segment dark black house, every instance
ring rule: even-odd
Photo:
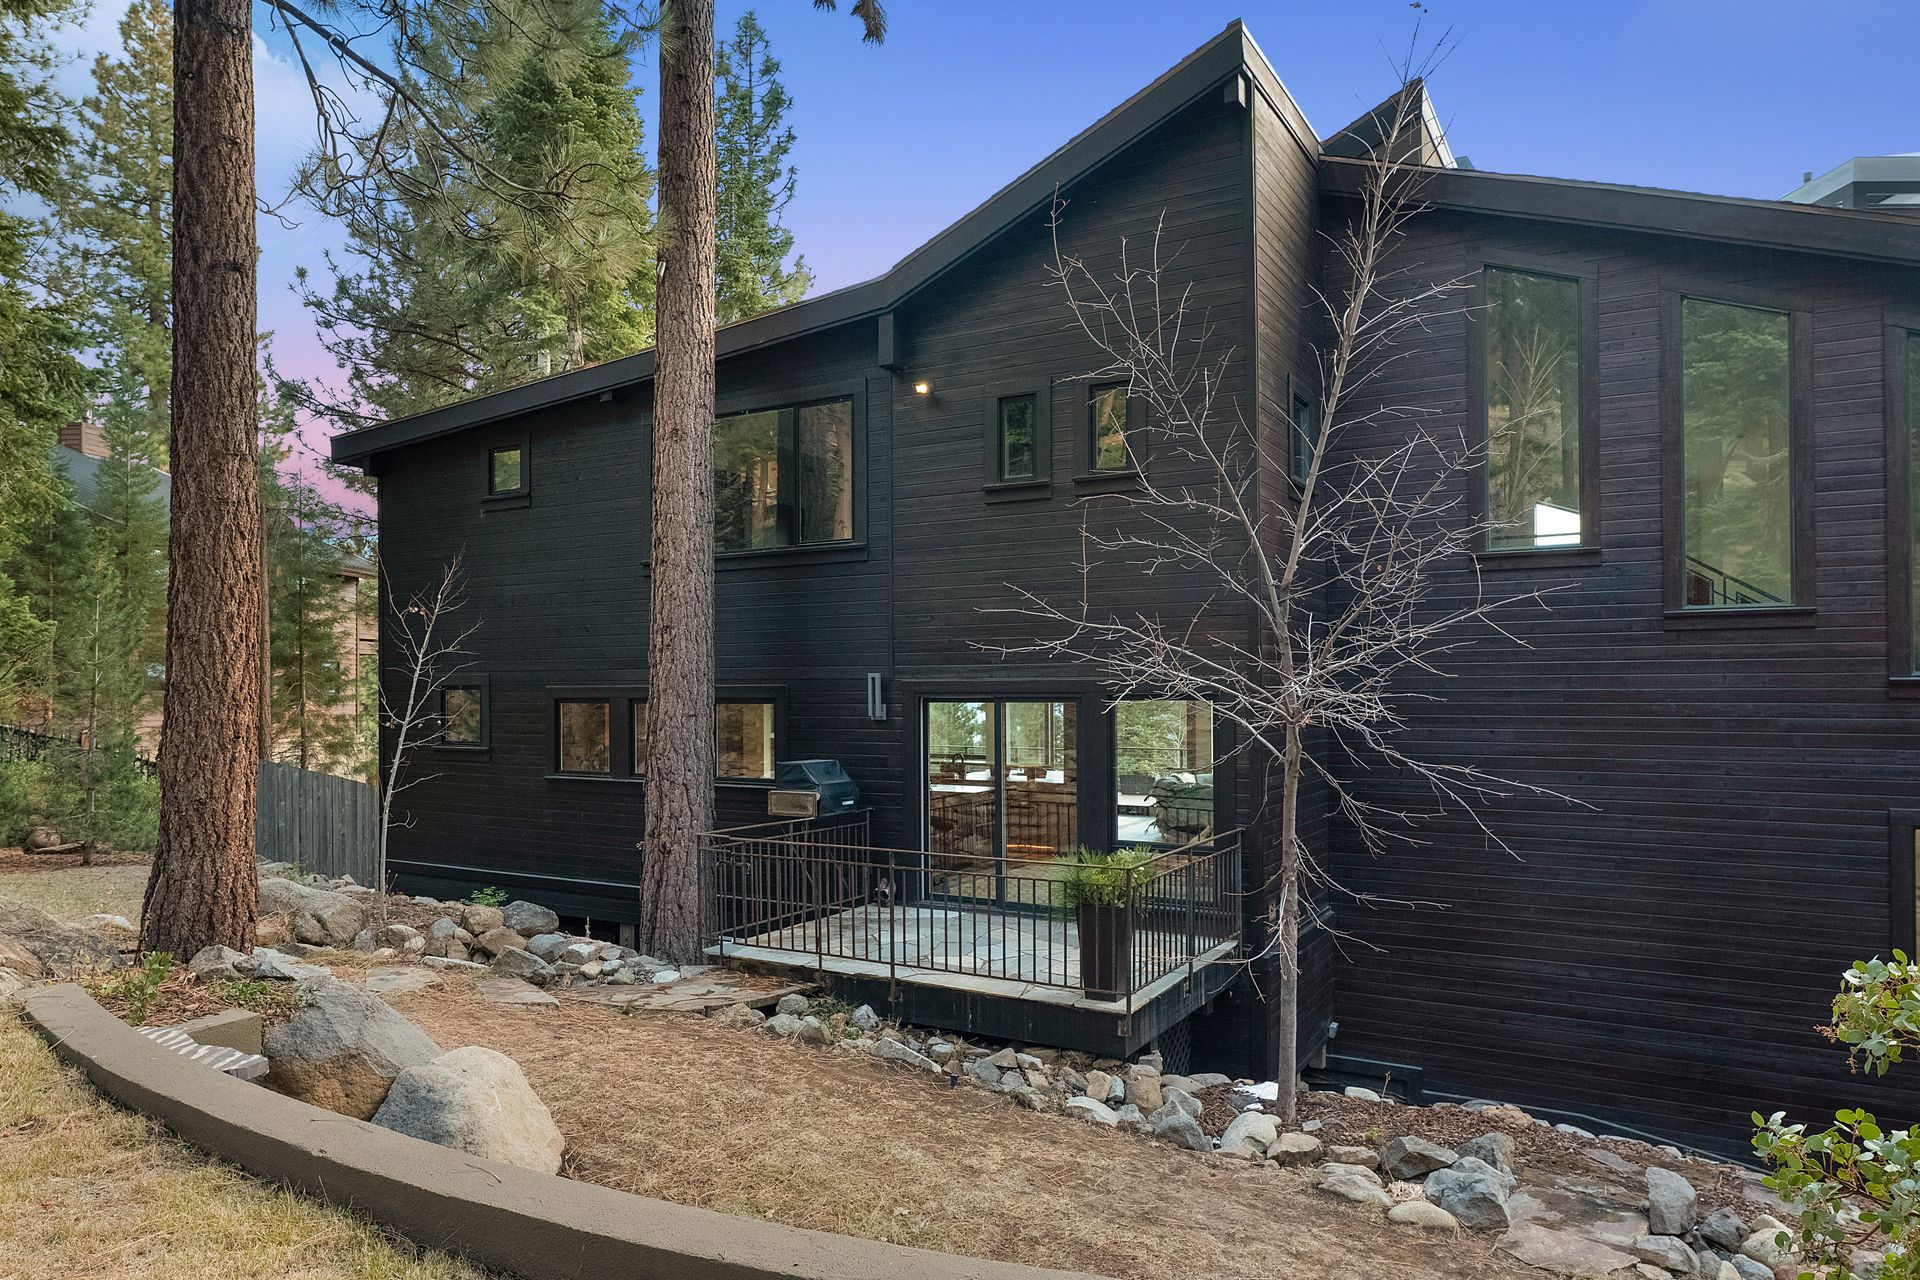
[[[1555,392],[1551,466],[1492,474],[1478,500],[1505,503],[1511,529],[1456,573],[1561,589],[1506,642],[1460,653],[1409,743],[1428,758],[1468,760],[1583,801],[1505,800],[1486,811],[1512,855],[1463,818],[1430,823],[1418,850],[1374,860],[1322,817],[1311,832],[1351,889],[1432,909],[1333,904],[1344,947],[1322,933],[1305,942],[1302,1047],[1327,1069],[1437,1098],[1490,1097],[1719,1149],[1740,1149],[1747,1112],[1859,1101],[1913,1119],[1920,1097],[1856,1080],[1814,1030],[1847,962],[1914,942],[1920,790],[1914,463],[1920,416],[1920,223],[1889,215],[1477,171],[1457,167],[1429,111],[1419,138],[1432,173],[1398,262],[1414,278],[1476,277],[1476,308],[1435,325],[1374,394],[1417,401],[1470,434],[1517,410],[1486,372],[1505,358],[1499,308],[1529,306],[1572,354]],[[716,435],[720,814],[731,829],[778,820],[780,762],[836,759],[860,790],[857,818],[756,827],[715,842],[708,888],[716,953],[814,969],[921,1022],[1119,1054],[1156,1044],[1200,1069],[1272,1073],[1271,966],[1241,964],[1270,856],[1257,776],[1203,703],[1109,703],[1086,669],[1004,659],[982,647],[1028,638],[1005,606],[1017,587],[1072,597],[1085,498],[1127,484],[1125,390],[1079,380],[1094,354],[1046,283],[1054,193],[1069,201],[1068,247],[1088,251],[1165,226],[1219,340],[1236,349],[1228,391],[1266,434],[1314,383],[1312,291],[1328,268],[1322,229],[1347,216],[1366,130],[1319,137],[1237,23],[878,279],[721,329]],[[650,352],[335,438],[334,457],[378,476],[381,547],[393,593],[416,591],[461,553],[478,631],[424,782],[410,790],[391,865],[404,886],[447,894],[493,884],[609,925],[635,920],[644,781]],[[1121,973],[1094,980],[1056,914],[1051,859],[1081,845],[1165,847]],[[1140,578],[1109,583],[1172,614],[1200,603],[1180,581]],[[1381,773],[1364,783],[1389,804],[1409,782]]]

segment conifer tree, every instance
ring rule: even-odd
[[[799,301],[813,281],[802,257],[786,265],[794,244],[793,232],[779,224],[779,216],[794,193],[797,171],[787,162],[795,134],[784,120],[792,102],[779,78],[780,64],[771,54],[767,35],[750,9],[739,18],[732,42],[720,44],[716,59],[717,85],[715,127],[717,190],[716,250],[717,322],[725,324]]]

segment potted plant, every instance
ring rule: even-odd
[[[1116,1001],[1126,994],[1130,982],[1132,953],[1132,900],[1137,871],[1155,856],[1151,849],[1135,847],[1099,852],[1082,846],[1067,860],[1062,885],[1062,906],[1071,912],[1077,926],[1081,985],[1090,999]]]

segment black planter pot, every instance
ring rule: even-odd
[[[1130,984],[1132,951],[1132,921],[1126,906],[1082,903],[1076,907],[1081,984],[1088,998],[1107,1001],[1119,1000],[1126,995]]]

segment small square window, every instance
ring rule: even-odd
[[[1135,465],[1131,452],[1127,433],[1128,417],[1128,387],[1123,382],[1090,388],[1089,393],[1088,418],[1090,470],[1097,472],[1133,470]]]
[[[492,449],[489,455],[489,494],[515,493],[524,489],[523,448],[517,445]]]
[[[480,687],[469,685],[449,685],[441,691],[441,745],[456,747],[477,747],[484,744],[483,692]]]
[[[563,773],[606,775],[610,773],[610,724],[609,703],[604,700],[582,701],[562,700],[557,705],[558,739],[558,770]]]
[[[1038,421],[1038,397],[1034,393],[1000,398],[997,408],[998,419],[997,436],[998,479],[1006,481],[1035,479],[1037,473]]]

